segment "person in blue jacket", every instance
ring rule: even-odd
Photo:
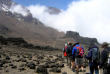
[[[93,62],[92,58],[92,54],[93,48],[98,48],[94,43],[90,43],[90,46],[88,50],[89,50],[89,52],[87,56],[84,57],[89,60],[89,64],[90,74],[93,74],[94,72],[95,69],[95,74],[99,74],[98,68],[99,62],[98,62],[94,60]]]
[[[76,72],[79,72],[79,66],[81,66],[82,71],[84,71],[83,64],[83,57],[84,51],[83,47],[79,45],[79,42],[75,42],[74,45],[72,52],[72,55],[75,55],[75,59],[76,67]],[[79,47],[82,51],[82,54],[80,55],[79,56],[78,51]]]

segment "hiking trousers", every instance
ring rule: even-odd
[[[95,70],[95,74],[99,74],[99,71],[97,66],[90,66],[90,74],[94,74],[94,70]]]
[[[110,74],[110,67],[109,69],[103,68],[103,74]]]
[[[68,67],[68,64],[69,66],[68,61],[69,60],[68,56],[65,56],[65,61]]]

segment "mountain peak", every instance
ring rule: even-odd
[[[92,42],[98,44],[99,44],[96,38],[92,38],[84,37],[80,36],[78,32],[71,31],[67,31],[64,37],[61,38],[72,38],[76,41],[82,44],[89,45],[91,41]]]
[[[50,14],[60,14],[58,13],[63,12],[59,9],[54,7],[47,7],[46,13],[47,12]]]
[[[14,1],[8,0],[0,0],[0,8],[3,6],[11,7],[11,6],[13,2]]]

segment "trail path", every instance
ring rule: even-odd
[[[63,57],[62,59],[63,54],[60,53],[62,52],[56,51],[46,51],[27,49],[19,49],[21,48],[17,49],[9,48],[5,48],[1,50],[0,53],[0,64],[6,57],[7,55],[10,59],[7,60],[7,63],[3,64],[4,65],[0,67],[0,74],[44,74],[42,73],[37,73],[35,72],[38,66],[44,63],[46,63],[47,60],[48,62],[49,55],[51,60],[53,63],[55,59],[56,61],[58,58],[58,62],[56,63],[63,63],[64,61],[64,67],[60,68],[62,67],[58,67],[62,70],[61,71],[60,73],[50,72],[50,70],[49,72],[50,68],[47,68],[49,74],[63,74],[65,71],[65,74],[67,73],[68,74],[74,74],[76,73],[72,71],[69,67],[70,66],[67,66],[65,61]],[[27,65],[27,62],[32,62],[36,64],[36,69],[29,69],[29,67],[25,66],[22,67],[26,69],[21,71],[20,72],[19,68],[23,68],[19,66],[24,64]],[[83,74],[90,73],[89,70],[89,66],[88,66],[85,68],[83,69],[87,71],[83,72],[79,72],[79,74]],[[21,57],[23,59],[25,60],[27,61],[22,62],[22,60],[18,62],[18,61]],[[43,55],[44,59],[40,59],[40,61],[39,61],[38,56],[40,56],[42,58]],[[18,68],[14,68],[13,70],[12,65],[16,66]],[[100,74],[103,74],[102,70],[101,69]],[[59,57],[55,55],[60,55]],[[41,64],[38,64],[38,60],[39,62]],[[30,59],[31,56],[31,61]],[[49,64],[51,64],[50,62]]]

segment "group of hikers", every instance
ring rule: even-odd
[[[109,43],[106,42],[102,43],[101,48],[103,48],[102,52],[100,51],[99,47],[94,44],[96,43],[91,42],[89,48],[87,49],[88,53],[86,54],[84,50],[83,46],[80,45],[79,42],[75,42],[73,45],[71,42],[67,42],[69,43],[66,43],[63,49],[63,52],[65,57],[67,61],[67,64],[71,70],[77,74],[80,72],[84,72],[87,70],[84,70],[84,59],[88,60],[89,62],[89,66],[90,74],[94,74],[94,70],[95,72],[95,74],[101,74],[99,73],[101,72],[98,70],[103,69],[103,73],[100,73],[103,74],[110,74],[110,55],[109,51],[110,53],[110,48]],[[99,53],[101,52],[101,54]],[[79,69],[80,68],[82,69]]]

